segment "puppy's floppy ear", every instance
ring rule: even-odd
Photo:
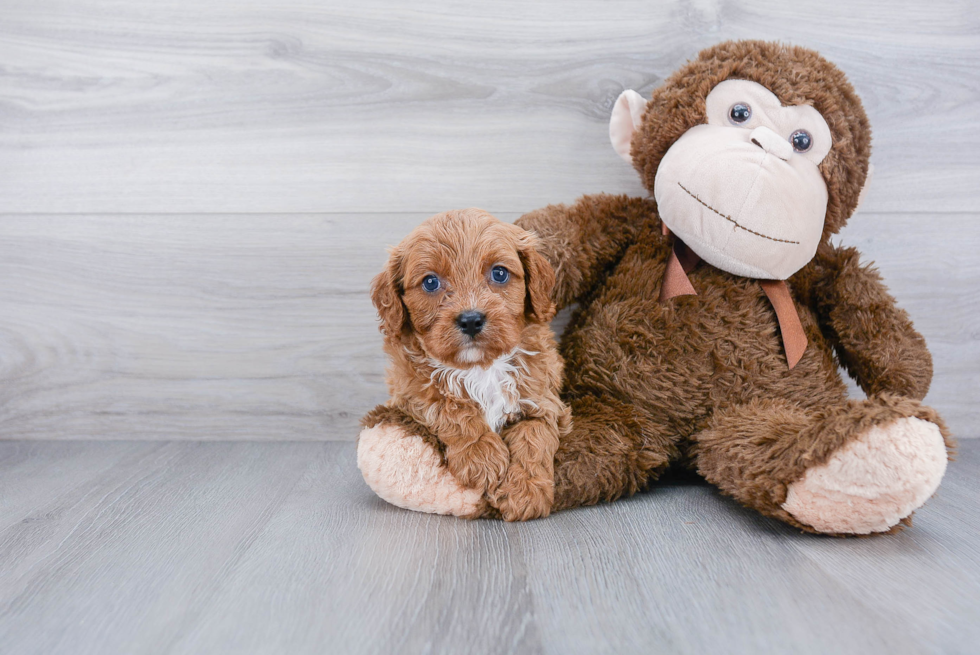
[[[401,299],[401,252],[397,249],[392,249],[384,269],[373,280],[371,286],[371,298],[381,320],[380,330],[385,336],[386,340],[394,342],[399,340],[401,336],[411,330],[411,325],[407,311]]]
[[[538,237],[531,232],[524,232],[518,240],[518,251],[524,270],[526,290],[526,308],[525,312],[527,316],[541,322],[548,322],[555,314],[555,305],[552,301],[551,294],[556,281],[554,270],[548,261],[537,249]]]

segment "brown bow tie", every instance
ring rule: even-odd
[[[807,345],[807,339],[786,282],[781,280],[759,280],[760,285],[774,308],[779,326],[790,370],[799,362]],[[688,275],[702,259],[675,235],[673,239],[673,247],[666,266],[659,299],[661,303],[680,295],[698,295],[689,279]],[[671,235],[665,224],[663,228],[665,235]]]

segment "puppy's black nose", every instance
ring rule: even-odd
[[[472,310],[464,312],[457,316],[456,321],[457,325],[462,332],[470,337],[474,337],[481,332],[484,326],[486,318],[485,314],[481,312]]]

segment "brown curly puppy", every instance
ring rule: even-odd
[[[951,441],[937,412],[919,403],[929,388],[933,369],[927,346],[871,267],[860,264],[858,252],[830,242],[855,210],[869,171],[870,128],[859,98],[841,71],[813,51],[772,42],[727,42],[708,49],[667,79],[648,102],[628,92],[618,100],[610,131],[615,148],[634,165],[654,199],[593,194],[570,206],[550,206],[523,216],[517,224],[536,233],[557,277],[552,296],[560,309],[577,301],[580,305],[562,339],[566,381],[562,398],[573,407],[574,427],[555,453],[556,509],[610,501],[648,486],[672,465],[689,466],[744,505],[808,531],[838,534],[886,533],[902,523],[934,493],[943,477]],[[443,480],[447,474],[428,457],[425,443],[415,457],[417,479]],[[457,514],[475,506],[458,493],[436,501],[433,511]],[[392,423],[387,449],[409,448],[413,433]],[[838,365],[858,381],[868,399],[850,401]]]
[[[436,444],[449,470],[462,486],[485,496],[506,520],[525,520],[549,515],[553,499],[553,460],[561,436],[570,430],[569,411],[558,397],[563,366],[548,322],[555,313],[550,296],[555,277],[549,263],[537,252],[535,236],[477,209],[445,212],[427,220],[392,250],[385,270],[374,279],[371,296],[382,320],[385,349],[391,360],[387,379],[392,399],[366,417],[364,423],[370,429],[382,421],[406,426]],[[377,435],[368,431],[360,439],[368,445]],[[374,482],[383,486],[392,482],[382,476]],[[413,469],[410,461],[396,482]]]

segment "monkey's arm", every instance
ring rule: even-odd
[[[626,247],[635,240],[642,229],[658,237],[656,206],[653,200],[619,195],[597,194],[582,197],[572,205],[550,205],[523,215],[515,223],[522,228],[537,233],[541,240],[540,249],[555,270],[556,283],[552,294],[559,310],[577,300],[582,293],[592,288],[601,274],[621,257]]]
[[[896,305],[895,300],[888,292],[876,270],[860,264],[858,252],[852,248],[832,248],[824,258],[827,274],[819,294],[822,319],[832,330],[836,349],[842,365],[868,395],[890,392],[921,400],[927,394],[932,378],[932,359],[923,337],[915,330],[907,313]]]

